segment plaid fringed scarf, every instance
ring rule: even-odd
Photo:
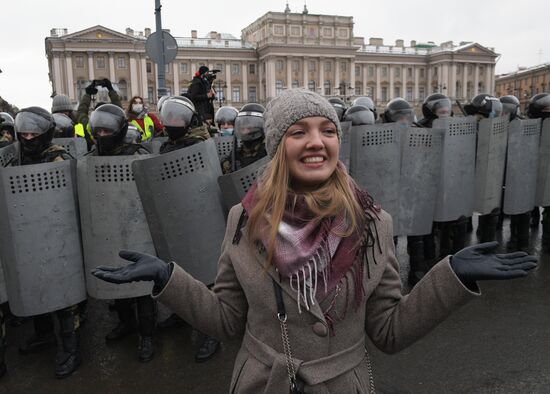
[[[349,224],[343,212],[337,216],[318,220],[308,211],[304,196],[297,194],[289,195],[286,209],[279,227],[273,258],[273,263],[281,277],[288,279],[292,289],[297,292],[297,301],[299,312],[301,313],[300,299],[308,309],[316,303],[316,295],[320,299],[334,290],[351,268],[355,284],[355,300],[358,306],[364,297],[363,281],[364,265],[367,264],[367,272],[370,277],[367,254],[367,246],[374,246],[374,235],[371,230],[372,213],[376,214],[381,209],[374,204],[372,197],[365,192],[355,187],[356,196],[365,213],[367,222],[363,226],[365,230],[364,234],[354,234],[344,238],[340,236],[346,232]],[[242,203],[246,213],[250,214],[256,203],[255,194],[258,186],[254,185],[243,199]],[[264,249],[268,250],[270,231],[267,215],[266,222],[260,233],[260,239]]]

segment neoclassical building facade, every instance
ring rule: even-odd
[[[522,110],[526,105],[531,97],[539,93],[546,93],[550,92],[550,63],[545,63],[534,66],[526,68],[527,67],[520,68],[516,71],[499,75],[496,78],[496,86],[495,90],[498,97],[508,95],[515,95],[520,101]]]
[[[242,30],[240,39],[233,36],[212,31],[205,37],[199,38],[195,29],[189,37],[176,37],[178,48],[176,59],[166,66],[166,86],[170,94],[177,94],[186,90],[196,70],[202,65],[219,70],[214,86],[218,93],[218,104],[228,104],[238,107],[247,102],[266,102],[285,88],[303,87],[327,96],[339,96],[349,101],[358,96],[370,96],[380,108],[393,98],[402,97],[419,106],[427,95],[434,92],[441,92],[462,103],[481,92],[495,93],[495,65],[498,55],[494,50],[472,42],[434,44],[411,41],[408,46],[400,39],[393,45],[386,45],[381,38],[365,38],[354,36],[354,17],[284,12],[268,12]],[[156,102],[157,80],[157,66],[147,55],[144,45],[151,29],[138,32],[129,28],[123,33],[101,26],[95,26],[70,34],[64,29],[53,29],[45,41],[52,92],[66,94],[77,102],[90,80],[107,78],[116,84],[125,101],[135,95],[142,96],[152,107]]]

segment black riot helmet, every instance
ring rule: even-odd
[[[528,103],[526,112],[529,118],[546,118],[550,117],[550,93],[541,93],[534,96],[530,99]]]
[[[163,101],[160,111],[160,122],[164,125],[170,139],[172,140],[176,140],[184,136],[188,133],[189,128],[198,125],[196,109],[194,105],[190,99],[184,96],[171,96]]]
[[[422,106],[422,110],[423,116],[427,119],[433,120],[439,118],[443,118],[447,117],[452,116],[452,105],[451,101],[448,97],[444,95],[439,93],[435,93],[428,96],[424,101]]]
[[[31,156],[36,156],[40,154],[49,147],[54,136],[55,124],[53,117],[48,111],[40,107],[29,107],[23,109],[17,113],[15,120],[15,131],[22,147],[23,154]],[[22,138],[22,135],[28,133],[36,135],[31,139]]]
[[[464,107],[465,112],[469,115],[481,115],[486,118],[489,118],[501,116],[502,112],[502,103],[496,98],[488,94],[484,93],[483,94],[479,94],[472,99],[470,103],[466,104]]]
[[[409,102],[402,98],[398,97],[399,98],[392,99],[386,106],[384,113],[384,122],[389,123],[396,122],[410,124],[416,122],[416,117],[414,109]]]
[[[375,117],[373,112],[366,107],[361,105],[354,105],[346,111],[343,121],[352,121],[352,126],[365,125],[371,125],[375,123]]]
[[[518,98],[512,95],[507,95],[499,98],[502,104],[503,108],[503,115],[508,116],[510,121],[514,120],[517,117],[521,117],[520,108],[520,102]]]
[[[341,99],[336,97],[334,98],[330,98],[328,99],[329,103],[333,106],[336,111],[338,117],[341,122],[343,119],[344,114],[347,108],[345,102]]]
[[[74,126],[72,121],[70,117],[63,113],[55,113],[52,115],[56,125],[55,128],[54,138],[70,138],[74,137]]]
[[[14,119],[9,113],[5,112],[0,112],[0,136],[6,132],[10,134],[12,138],[12,140],[15,140],[15,131],[14,129],[15,123]]]
[[[113,104],[103,104],[92,112],[89,121],[90,128],[97,145],[99,154],[102,155],[108,155],[115,149],[123,144],[128,128],[128,122],[125,113],[123,109]]]
[[[377,117],[377,112],[376,107],[373,101],[370,97],[362,96],[364,97],[359,97],[354,100],[351,107],[360,105],[365,107],[372,111],[374,115],[375,121]]]
[[[235,120],[235,134],[242,142],[256,141],[264,138],[264,122],[263,113],[265,112],[265,108],[261,105],[256,103],[250,103],[243,106],[240,110]]]

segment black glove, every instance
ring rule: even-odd
[[[106,87],[107,88],[109,92],[113,91],[113,87],[111,81],[109,79],[105,78],[102,82],[102,86]]]
[[[88,85],[85,89],[86,93],[91,96],[92,95],[94,95],[98,93],[98,91],[96,87],[95,81],[92,81],[90,85]]]
[[[165,286],[169,279],[172,272],[172,265],[166,263],[157,257],[137,252],[123,250],[119,252],[119,257],[134,262],[123,267],[99,267],[93,270],[92,274],[98,278],[111,283],[119,284],[140,281],[154,281],[155,285],[154,290],[158,292]]]
[[[531,270],[537,267],[537,257],[529,255],[524,252],[518,252],[503,254],[493,254],[494,250],[499,246],[498,242],[488,242],[464,248],[451,257],[450,263],[453,270],[460,280],[466,285],[470,285],[479,280],[497,280],[518,278],[526,276]]]

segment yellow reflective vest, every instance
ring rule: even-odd
[[[84,127],[82,123],[78,123],[74,125],[75,136],[84,138],[85,136],[85,132]]]
[[[143,119],[144,123],[144,129],[142,129],[138,122],[136,120],[132,120],[130,123],[136,127],[140,132],[142,136],[141,142],[149,141],[152,137],[154,132],[154,123],[152,119],[147,115],[145,115]]]

